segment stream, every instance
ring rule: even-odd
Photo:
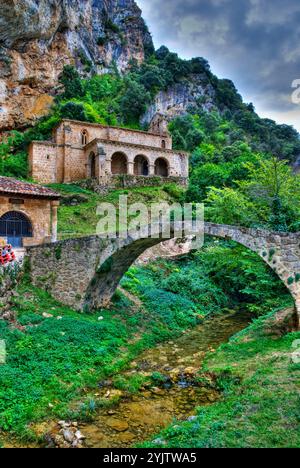
[[[116,396],[121,397],[119,402],[109,408],[97,410],[93,422],[75,423],[61,422],[56,431],[55,446],[67,446],[65,435],[79,430],[85,439],[79,440],[79,446],[94,448],[126,448],[152,438],[162,429],[166,427],[175,420],[185,420],[194,415],[197,406],[208,405],[215,401],[221,396],[213,384],[200,385],[195,378],[207,352],[212,352],[223,343],[227,342],[231,336],[245,328],[250,320],[250,316],[241,311],[208,319],[202,324],[191,330],[186,331],[181,337],[165,343],[147,351],[140,355],[122,375],[127,376],[139,374],[149,376],[157,372],[160,377],[158,381],[145,386],[139,392],[132,395],[113,388],[109,383],[104,382],[96,396],[109,399]],[[78,441],[72,445],[78,446]]]
[[[113,387],[111,380],[100,382],[98,391],[94,395],[95,400],[100,399],[106,403],[102,408],[94,408],[92,422],[68,421],[48,421],[32,424],[31,428],[42,442],[24,445],[28,447],[89,448],[128,448],[147,440],[155,440],[160,431],[175,421],[182,421],[195,416],[197,407],[211,404],[221,398],[213,375],[201,373],[201,379],[197,378],[197,372],[201,369],[203,361],[207,353],[214,352],[222,343],[226,343],[236,333],[247,327],[252,318],[243,311],[239,310],[206,319],[201,325],[186,331],[180,337],[147,350],[131,363],[129,369],[121,373],[121,378],[140,375],[149,378],[138,392],[131,394]],[[20,442],[3,438],[4,448],[23,447]]]

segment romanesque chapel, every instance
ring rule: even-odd
[[[31,143],[29,155],[31,177],[36,181],[43,184],[54,183],[67,183],[91,178],[97,179],[100,185],[108,184],[115,176],[124,175],[140,177],[146,177],[177,178],[180,182],[188,180],[188,157],[187,153],[172,150],[172,140],[167,128],[167,121],[158,113],[153,119],[148,132],[114,127],[69,120],[62,120],[53,131],[52,141],[36,141]]]

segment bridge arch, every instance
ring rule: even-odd
[[[92,178],[92,179],[96,178],[96,156],[94,152],[92,152],[89,154],[87,167],[88,169],[88,178]]]
[[[66,304],[78,309],[88,308],[94,310],[107,306],[121,279],[128,269],[145,250],[164,241],[175,237],[173,228],[168,236],[156,237],[150,237],[150,231],[153,235],[153,226],[145,226],[140,233],[129,233],[126,238],[106,239],[95,236],[85,238],[73,239],[27,249],[31,267],[31,273],[34,284],[48,288],[57,299]],[[290,292],[295,301],[296,309],[300,318],[300,233],[272,233],[267,231],[209,223],[205,223],[204,230],[205,234],[214,237],[232,240],[256,253],[274,270]],[[59,259],[55,252],[58,248],[60,254]],[[49,271],[55,272],[55,275],[49,275]],[[157,226],[158,233],[161,227]]]

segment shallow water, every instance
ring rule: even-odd
[[[139,374],[146,376],[150,376],[155,372],[166,379],[150,383],[142,388],[139,392],[132,395],[113,388],[109,382],[101,385],[95,397],[108,402],[115,396],[121,397],[119,402],[110,407],[97,410],[93,422],[85,423],[75,422],[74,426],[67,422],[65,429],[56,421],[47,421],[32,425],[31,429],[38,435],[45,439],[41,446],[56,447],[69,447],[74,446],[73,442],[67,441],[64,436],[64,430],[75,433],[79,429],[86,439],[79,442],[79,446],[98,448],[127,448],[146,440],[153,440],[156,434],[175,420],[181,421],[195,415],[197,407],[211,404],[220,397],[213,380],[212,376],[205,376],[207,382],[199,383],[196,378],[197,372],[201,367],[207,352],[212,352],[223,343],[227,342],[229,338],[246,327],[250,321],[250,317],[242,311],[238,311],[207,319],[200,325],[186,332],[180,337],[148,350],[143,353],[131,364],[130,369],[122,373],[124,377]],[[2,438],[5,448],[20,447],[38,447],[37,443],[24,445],[18,441],[6,440],[4,434]]]
[[[103,448],[126,448],[145,440],[150,439],[163,428],[167,426],[175,420],[184,420],[195,414],[195,407],[210,404],[219,398],[219,394],[213,385],[199,386],[195,380],[195,373],[201,366],[206,353],[213,351],[221,344],[227,342],[230,337],[247,326],[250,317],[240,311],[206,320],[202,325],[188,331],[178,338],[146,351],[132,364],[130,370],[122,374],[127,375],[139,373],[150,376],[153,372],[158,372],[166,377],[166,382],[162,383],[157,387],[144,388],[138,393],[132,396],[125,395],[113,408],[100,410],[92,423],[79,424],[79,428],[86,438],[84,446]],[[109,398],[119,392],[111,387],[103,387],[100,395]]]

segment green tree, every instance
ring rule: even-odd
[[[126,85],[126,91],[120,102],[120,108],[124,123],[130,123],[138,121],[141,115],[145,112],[147,108],[147,104],[151,101],[151,97],[149,92],[147,92],[144,86],[134,81],[128,79]]]
[[[281,200],[279,196],[275,196],[272,201],[271,208],[271,213],[269,219],[269,224],[270,228],[276,231],[287,231],[288,229],[288,222],[287,220],[288,216],[287,211],[283,205]]]
[[[300,176],[293,174],[292,169],[286,161],[282,161],[274,157],[268,159],[261,159],[258,165],[254,166],[253,163],[245,163],[248,170],[248,179],[237,183],[245,195],[255,203],[260,214],[260,218],[265,221],[266,225],[271,228],[277,230],[287,230],[289,224],[293,224],[298,220],[300,212]]]
[[[187,193],[187,201],[192,202],[202,202],[206,198],[209,187],[216,186],[221,188],[225,186],[230,179],[230,169],[231,169],[228,165],[222,164],[207,163],[196,167],[192,172],[190,178],[190,182],[189,187]]]
[[[140,78],[140,83],[149,91],[156,92],[165,87],[165,81],[158,67],[151,67],[153,68],[149,70],[144,73]]]
[[[227,188],[220,189],[213,187],[211,187],[208,193],[206,200],[207,205],[206,212],[209,219],[217,223],[235,225],[250,226],[256,218],[255,205],[250,201],[240,192],[231,188]]]
[[[249,175],[248,180],[239,182],[239,186],[254,199],[270,205],[276,197],[279,198],[284,202],[292,203],[294,202],[299,205],[300,199],[300,179],[299,175],[294,175],[290,166],[287,161],[282,161],[277,158],[273,157],[268,159],[261,159],[258,165],[254,165],[252,162],[244,164],[248,168]]]
[[[80,104],[72,102],[69,102],[67,103],[61,107],[60,112],[61,118],[62,118],[81,121],[88,121],[83,104]]]
[[[74,67],[70,65],[66,65],[63,70],[59,77],[59,82],[62,86],[64,90],[63,94],[62,94],[61,98],[65,100],[75,98],[79,98],[84,97],[85,93],[82,81],[78,72]]]
[[[205,137],[204,132],[199,128],[199,124],[196,118],[189,114],[175,118],[170,124],[169,128],[171,135],[172,133],[174,148],[179,149],[190,151],[192,151],[198,146],[202,143]]]

